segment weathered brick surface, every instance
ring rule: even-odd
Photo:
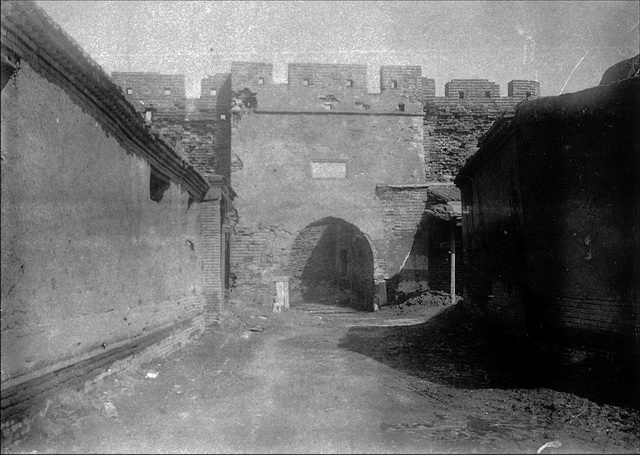
[[[210,325],[218,321],[221,313],[221,306],[224,299],[222,280],[223,267],[221,253],[221,227],[222,223],[220,205],[220,200],[206,200],[202,203],[201,218],[201,234],[203,238],[203,277],[204,293],[206,298],[205,311],[207,325]]]
[[[197,121],[187,120],[183,117],[163,117],[151,122],[151,129],[158,134],[167,143],[186,155],[195,168],[204,175],[220,175],[229,179],[231,172],[231,155],[230,148],[231,126],[229,121],[219,120]]]
[[[275,295],[275,287],[272,277],[285,275],[286,263],[289,253],[290,246],[293,242],[295,236],[290,232],[277,225],[244,225],[240,223],[235,227],[231,242],[231,269],[235,276],[235,284],[230,295],[231,299],[237,301],[245,301],[264,304],[271,304]]]
[[[453,79],[453,80],[445,84],[445,97],[448,98],[464,99],[473,98],[500,98],[500,86],[497,84],[486,79]]]
[[[184,111],[185,107],[185,75],[170,75],[154,73],[138,72],[112,72],[111,77],[122,90],[128,101],[138,110],[143,111],[147,108],[152,107],[165,114],[176,113]]]
[[[273,64],[269,63],[249,62],[231,62],[231,68],[232,80],[231,85],[232,91],[239,91],[245,88],[253,89],[258,88],[262,85],[271,85],[273,82]],[[260,78],[262,78],[263,84],[260,84]]]
[[[290,63],[288,66],[288,84],[293,87],[298,86],[304,86],[306,80],[309,86],[318,86],[336,90],[345,90],[349,89],[362,90],[367,90],[367,65],[341,64],[299,63]],[[347,85],[349,80],[354,83],[350,86]]]
[[[481,136],[486,133],[493,123],[504,111],[513,109],[523,99],[519,98],[506,98],[465,100],[442,98],[432,98],[425,101],[424,140],[425,177],[427,181],[452,182],[458,171],[465,163],[468,157],[472,156],[478,149],[478,141]]]
[[[513,80],[508,83],[508,96],[511,97],[523,99],[524,98],[540,96],[540,86],[539,82],[535,81],[523,80]]]
[[[422,77],[422,68],[419,66],[381,66],[380,71],[380,87],[381,91],[392,91],[411,100],[416,100],[421,102],[426,98],[435,96],[435,80]]]

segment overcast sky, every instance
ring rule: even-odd
[[[199,96],[199,80],[210,74],[230,72],[230,61],[256,61],[273,63],[276,82],[286,82],[286,64],[296,62],[368,64],[370,92],[379,92],[379,65],[421,65],[424,76],[436,79],[436,95],[443,96],[445,83],[455,78],[485,78],[500,84],[502,95],[506,97],[507,83],[514,78],[540,80],[542,95],[554,95],[581,90],[598,84],[607,67],[640,52],[638,1],[550,1],[483,2],[479,1],[353,2],[270,1],[266,2],[213,1],[37,1],[106,71],[144,71],[187,75],[187,96]]]

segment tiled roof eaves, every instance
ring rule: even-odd
[[[143,158],[168,178],[183,186],[196,200],[201,201],[207,192],[209,185],[190,163],[186,162],[172,149],[147,128],[142,118],[126,99],[120,89],[96,63],[39,7],[33,1],[2,2],[2,44],[17,54],[37,72],[61,88],[99,122],[105,131],[112,134],[127,151]]]

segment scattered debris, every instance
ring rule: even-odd
[[[544,449],[549,448],[557,448],[561,446],[561,442],[556,440],[554,441],[548,442],[546,443],[538,449],[537,453],[540,454]]]
[[[106,401],[103,405],[103,411],[106,416],[112,418],[117,418],[118,414],[115,405],[110,401]]]

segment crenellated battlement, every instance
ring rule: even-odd
[[[128,98],[142,114],[153,110],[153,116],[169,116],[184,115],[192,120],[204,119],[226,120],[233,103],[233,93],[246,89],[258,94],[260,108],[315,110],[351,111],[368,110],[380,112],[414,112],[404,110],[415,103],[428,104],[429,100],[457,100],[463,102],[498,103],[502,100],[510,100],[510,104],[527,98],[540,96],[540,85],[537,81],[513,80],[508,83],[508,96],[500,97],[500,85],[487,79],[454,79],[444,85],[444,97],[436,97],[435,80],[424,76],[420,65],[385,65],[380,67],[380,93],[368,93],[368,65],[352,64],[288,63],[286,83],[275,83],[273,64],[261,62],[232,62],[230,72],[209,76],[201,80],[200,98],[188,101],[185,96],[185,75],[164,75],[155,73],[123,72],[112,73],[112,77]],[[339,100],[353,100],[346,103],[331,101],[332,96]]]

